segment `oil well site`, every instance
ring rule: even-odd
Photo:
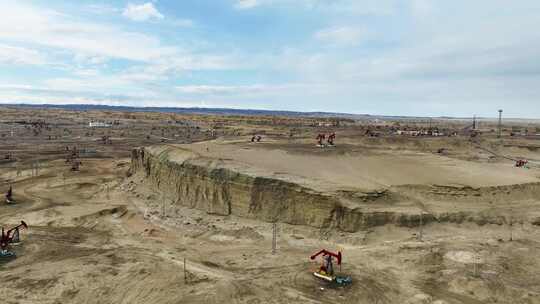
[[[3,229],[0,268],[2,303],[431,303],[540,303],[540,122],[535,120],[467,118],[348,117],[267,115],[234,115],[92,110],[4,106],[0,108],[0,190],[5,195],[0,204],[0,225]]]

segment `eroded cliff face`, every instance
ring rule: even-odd
[[[144,173],[149,181],[160,191],[165,191],[179,204],[205,211],[210,214],[225,215],[233,214],[238,216],[271,222],[276,221],[299,225],[306,225],[320,228],[327,227],[333,223],[335,211],[339,206],[339,202],[334,198],[290,182],[258,176],[253,176],[235,171],[221,166],[218,160],[194,157],[187,150],[183,158],[174,160],[169,159],[167,149],[158,152],[142,148],[133,150],[132,155],[132,171]]]
[[[160,192],[167,193],[167,197],[173,199],[175,203],[217,215],[232,215],[269,222],[282,222],[295,225],[305,225],[322,229],[335,229],[348,232],[353,232],[387,224],[408,227],[412,227],[436,221],[453,223],[474,222],[480,225],[489,224],[507,224],[508,218],[499,214],[460,211],[433,213],[413,211],[396,211],[391,208],[385,209],[352,207],[343,200],[350,200],[351,196],[338,193],[323,193],[290,181],[256,174],[247,170],[242,170],[227,164],[227,160],[206,158],[187,150],[162,146],[133,149],[131,169],[133,173],[144,174],[147,181]],[[402,187],[400,193],[408,193],[417,198],[431,199],[436,196],[445,200],[453,200],[457,197],[471,199],[486,199],[487,190],[479,190],[457,189],[445,187],[413,186],[412,188]],[[376,204],[392,206],[397,192],[385,191],[376,194],[363,193],[355,199],[362,204]],[[509,189],[498,187],[490,191],[510,191]],[[529,185],[524,187],[540,189],[539,185]],[[399,199],[407,200],[411,198],[400,194]],[[476,193],[481,192],[481,196]]]
[[[365,212],[360,208],[346,208],[335,194],[322,193],[298,184],[277,179],[247,174],[225,167],[219,160],[200,157],[189,151],[174,151],[175,156],[171,157],[168,148],[135,148],[132,153],[132,171],[144,174],[149,182],[160,191],[164,192],[178,204],[205,211],[210,214],[223,215],[233,215],[270,222],[282,222],[295,225],[305,225],[322,229],[335,229],[349,232],[353,232],[390,223],[400,226],[413,227],[433,220],[433,216],[424,214],[421,221],[419,215],[380,211]]]

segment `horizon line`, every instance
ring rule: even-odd
[[[300,116],[303,114],[308,115],[314,115],[318,114],[327,115],[332,115],[335,117],[358,116],[397,118],[428,118],[469,120],[475,117],[478,119],[498,119],[498,116],[491,117],[471,115],[472,116],[449,116],[445,115],[433,116],[397,115],[375,114],[338,112],[332,112],[316,110],[310,111],[284,110],[259,109],[255,108],[218,107],[204,106],[181,106],[177,107],[171,106],[141,106],[119,105],[114,105],[94,104],[90,103],[86,104],[68,103],[64,104],[30,103],[26,103],[0,103],[0,107],[6,106],[25,107],[53,107],[62,108],[87,107],[117,109],[121,108],[134,110],[139,109],[144,110],[146,109],[151,111],[148,112],[161,112],[152,110],[162,109],[179,110],[196,110],[217,111],[262,112],[268,112],[268,115],[273,115],[270,113],[293,114]],[[539,118],[509,117],[503,118],[505,120],[540,120]],[[196,114],[210,114],[208,113],[193,113]],[[70,109],[74,110],[78,109]]]

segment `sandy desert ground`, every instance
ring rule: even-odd
[[[510,136],[508,129],[500,140],[491,130],[495,127],[488,122],[481,125],[481,134],[473,138],[466,131],[467,121],[429,121],[460,134],[452,137],[414,137],[393,135],[389,130],[397,125],[423,129],[427,122],[391,122],[349,121],[340,125],[318,126],[317,119],[186,115],[164,113],[86,112],[0,107],[1,158],[11,154],[0,162],[0,192],[13,186],[15,205],[0,204],[0,226],[8,228],[24,220],[30,228],[21,232],[22,242],[11,247],[18,257],[0,260],[1,303],[448,303],[540,303],[540,138],[533,136]],[[298,185],[305,194],[321,196],[364,218],[348,226],[322,225],[313,217],[300,224],[312,210],[304,204],[291,218],[279,218],[286,211],[276,210],[274,221],[255,213],[246,215],[234,209],[225,215],[192,206],[170,188],[176,178],[169,171],[153,171],[153,178],[133,167],[132,150],[143,146],[157,160],[181,172],[188,166],[203,165],[213,172],[226,171],[272,182],[263,189],[282,194],[281,184]],[[351,276],[354,283],[344,288],[326,284],[311,274],[320,265],[308,257],[321,248],[343,252],[342,274]],[[336,148],[316,148],[314,137],[321,132],[337,132]],[[66,148],[79,150],[80,171],[72,171]],[[112,122],[108,128],[89,128],[88,123],[93,120]],[[273,221],[277,222],[277,251],[272,253]],[[515,168],[514,158],[530,160],[527,168]],[[263,134],[261,143],[251,143],[252,134]],[[515,127],[537,128],[536,122],[527,122]],[[193,197],[200,201],[213,195],[202,192]],[[280,202],[265,201],[269,210]],[[376,130],[376,137],[365,130]],[[204,181],[214,184],[216,178]]]

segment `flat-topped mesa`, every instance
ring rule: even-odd
[[[174,151],[174,157],[170,157],[171,148],[157,147],[133,150],[132,167],[135,171],[144,171],[149,181],[161,191],[165,191],[179,204],[205,211],[210,214],[223,215],[234,215],[271,222],[276,221],[318,227],[328,226],[332,221],[333,211],[339,206],[337,201],[330,196],[324,195],[290,182],[254,175],[249,172],[243,172],[236,170],[219,160],[200,157],[189,151],[179,149]]]
[[[377,190],[361,190],[333,184],[313,178],[282,172],[275,172],[230,158],[220,158],[183,146],[173,146],[167,145],[133,149],[131,169],[133,173],[144,175],[146,179],[156,190],[164,193],[177,204],[204,211],[210,214],[226,216],[232,215],[269,222],[282,222],[295,225],[304,225],[322,229],[335,229],[348,232],[353,232],[387,224],[410,227],[435,221],[456,222],[472,221],[481,224],[491,223],[498,224],[506,224],[506,218],[497,214],[484,214],[482,210],[454,210],[450,213],[433,205],[434,212],[424,212],[419,207],[419,201],[448,193],[442,200],[463,199],[461,195],[455,197],[453,188],[443,188],[413,185],[409,192],[404,186],[391,186]],[[484,197],[479,197],[475,190],[470,196],[482,201]],[[538,185],[533,185],[536,194],[540,192]]]
[[[320,228],[334,228],[350,232],[372,226],[393,222],[393,213],[383,212],[364,214],[359,211],[345,207],[336,196],[322,192],[288,181],[256,174],[255,170],[251,170],[233,162],[199,156],[191,151],[161,146],[155,147],[134,149],[132,153],[132,170],[146,175],[147,180],[160,191],[166,192],[176,203],[217,215],[233,215],[270,222],[277,221],[297,225],[304,225]],[[405,224],[409,219],[397,219]]]

